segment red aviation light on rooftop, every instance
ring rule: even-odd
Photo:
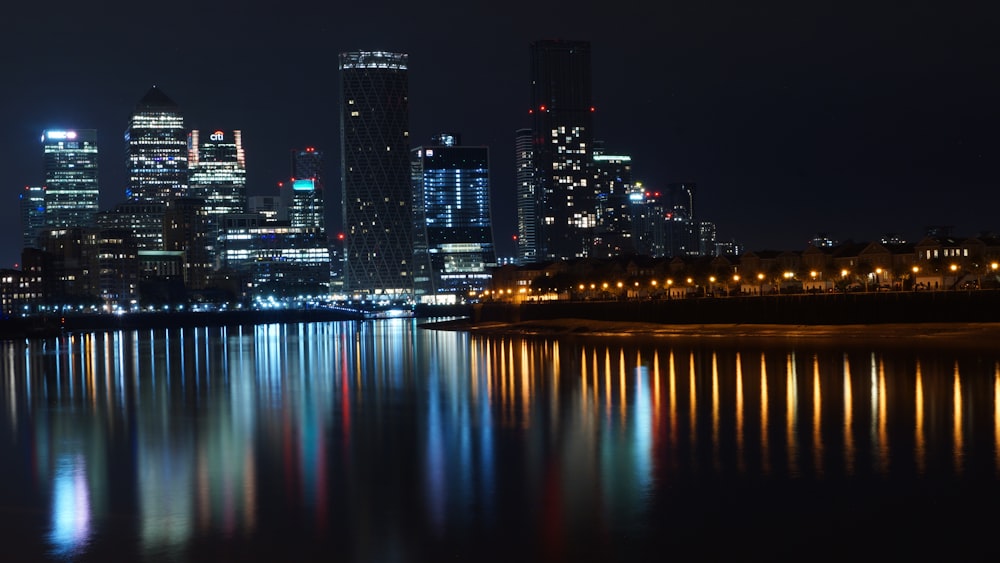
[[[311,153],[311,152],[315,152],[315,148],[313,147],[306,147],[305,151]]]
[[[595,106],[591,106],[590,108],[590,112],[595,112],[596,110]]]
[[[512,240],[516,241],[518,240],[518,236],[519,235],[515,234],[513,235],[512,236]]]
[[[539,110],[544,112],[547,111],[547,107],[545,105],[541,105],[539,108]]]
[[[529,108],[528,112],[529,114],[533,114],[534,112],[535,111],[531,108]]]
[[[337,239],[342,241],[343,239],[344,241],[345,237],[344,233],[340,233],[337,235]]]

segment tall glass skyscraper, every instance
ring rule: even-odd
[[[344,286],[346,294],[359,298],[407,300],[412,298],[413,225],[408,132],[408,83],[406,54],[375,51],[354,51],[340,54],[339,61],[342,83],[341,102],[342,198],[343,227],[345,231],[345,259]]]
[[[592,127],[591,62],[589,41],[544,40],[531,43],[531,113],[533,117],[534,149],[534,177],[539,214],[536,224],[539,260],[588,256],[596,220],[595,190],[589,185],[593,134]]]
[[[241,131],[237,130],[228,132],[220,130],[202,132],[198,130],[192,130],[188,136],[188,144],[189,196],[204,200],[204,212],[211,218],[228,214],[245,212],[247,200],[246,191],[246,164]]]
[[[99,187],[98,182],[98,150],[96,129],[77,130],[47,130],[43,132],[42,139],[44,154],[45,196],[45,224],[52,227],[67,227],[88,226],[94,224],[94,215],[98,210]]]
[[[533,131],[529,129],[518,129],[515,135],[515,166],[517,229],[516,258],[519,264],[531,263],[537,261],[537,245],[536,228],[538,213],[538,201],[535,193]]]
[[[491,267],[496,266],[490,208],[488,147],[463,147],[456,135],[445,134],[434,137],[432,145],[419,147],[412,151],[412,167],[415,233],[414,242],[414,271],[416,299],[428,302],[454,302],[463,299],[471,292],[479,293],[488,286]]]
[[[130,201],[148,203],[162,203],[173,197],[186,196],[188,188],[188,150],[187,133],[184,128],[184,121],[177,105],[154,85],[137,104],[126,132],[128,181],[126,196]]]
[[[308,147],[304,149],[292,151],[291,182],[291,198],[288,203],[288,216],[292,227],[314,228],[325,230],[325,199],[323,153],[313,147]]]

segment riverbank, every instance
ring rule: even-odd
[[[1000,323],[911,323],[832,325],[747,324],[733,323],[711,324],[666,324],[642,322],[611,321],[571,318],[509,322],[476,322],[470,319],[461,319],[421,324],[422,328],[434,330],[464,331],[469,333],[496,336],[564,336],[614,338],[630,338],[717,339],[771,341],[827,341],[865,343],[877,341],[879,345],[895,343],[911,346],[928,344],[967,345],[977,347],[996,345],[1000,340]]]

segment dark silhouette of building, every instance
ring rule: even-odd
[[[535,195],[539,202],[536,223],[537,259],[584,257],[588,255],[596,221],[595,190],[590,186],[593,136],[592,123],[593,105],[591,91],[591,53],[589,41],[542,40],[532,43],[530,48],[531,104]]]
[[[341,84],[341,131],[344,245],[345,249],[344,289],[349,295],[359,298],[403,300],[412,298],[413,225],[408,132],[408,83],[406,54],[372,51],[354,51],[340,54]]]

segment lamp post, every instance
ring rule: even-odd
[[[913,276],[912,283],[912,287],[913,291],[917,291],[917,275],[921,269],[917,266],[913,266],[912,269]]]
[[[757,276],[758,281],[759,285],[758,295],[761,296],[763,295],[763,283],[765,276],[763,273],[758,273]]]

